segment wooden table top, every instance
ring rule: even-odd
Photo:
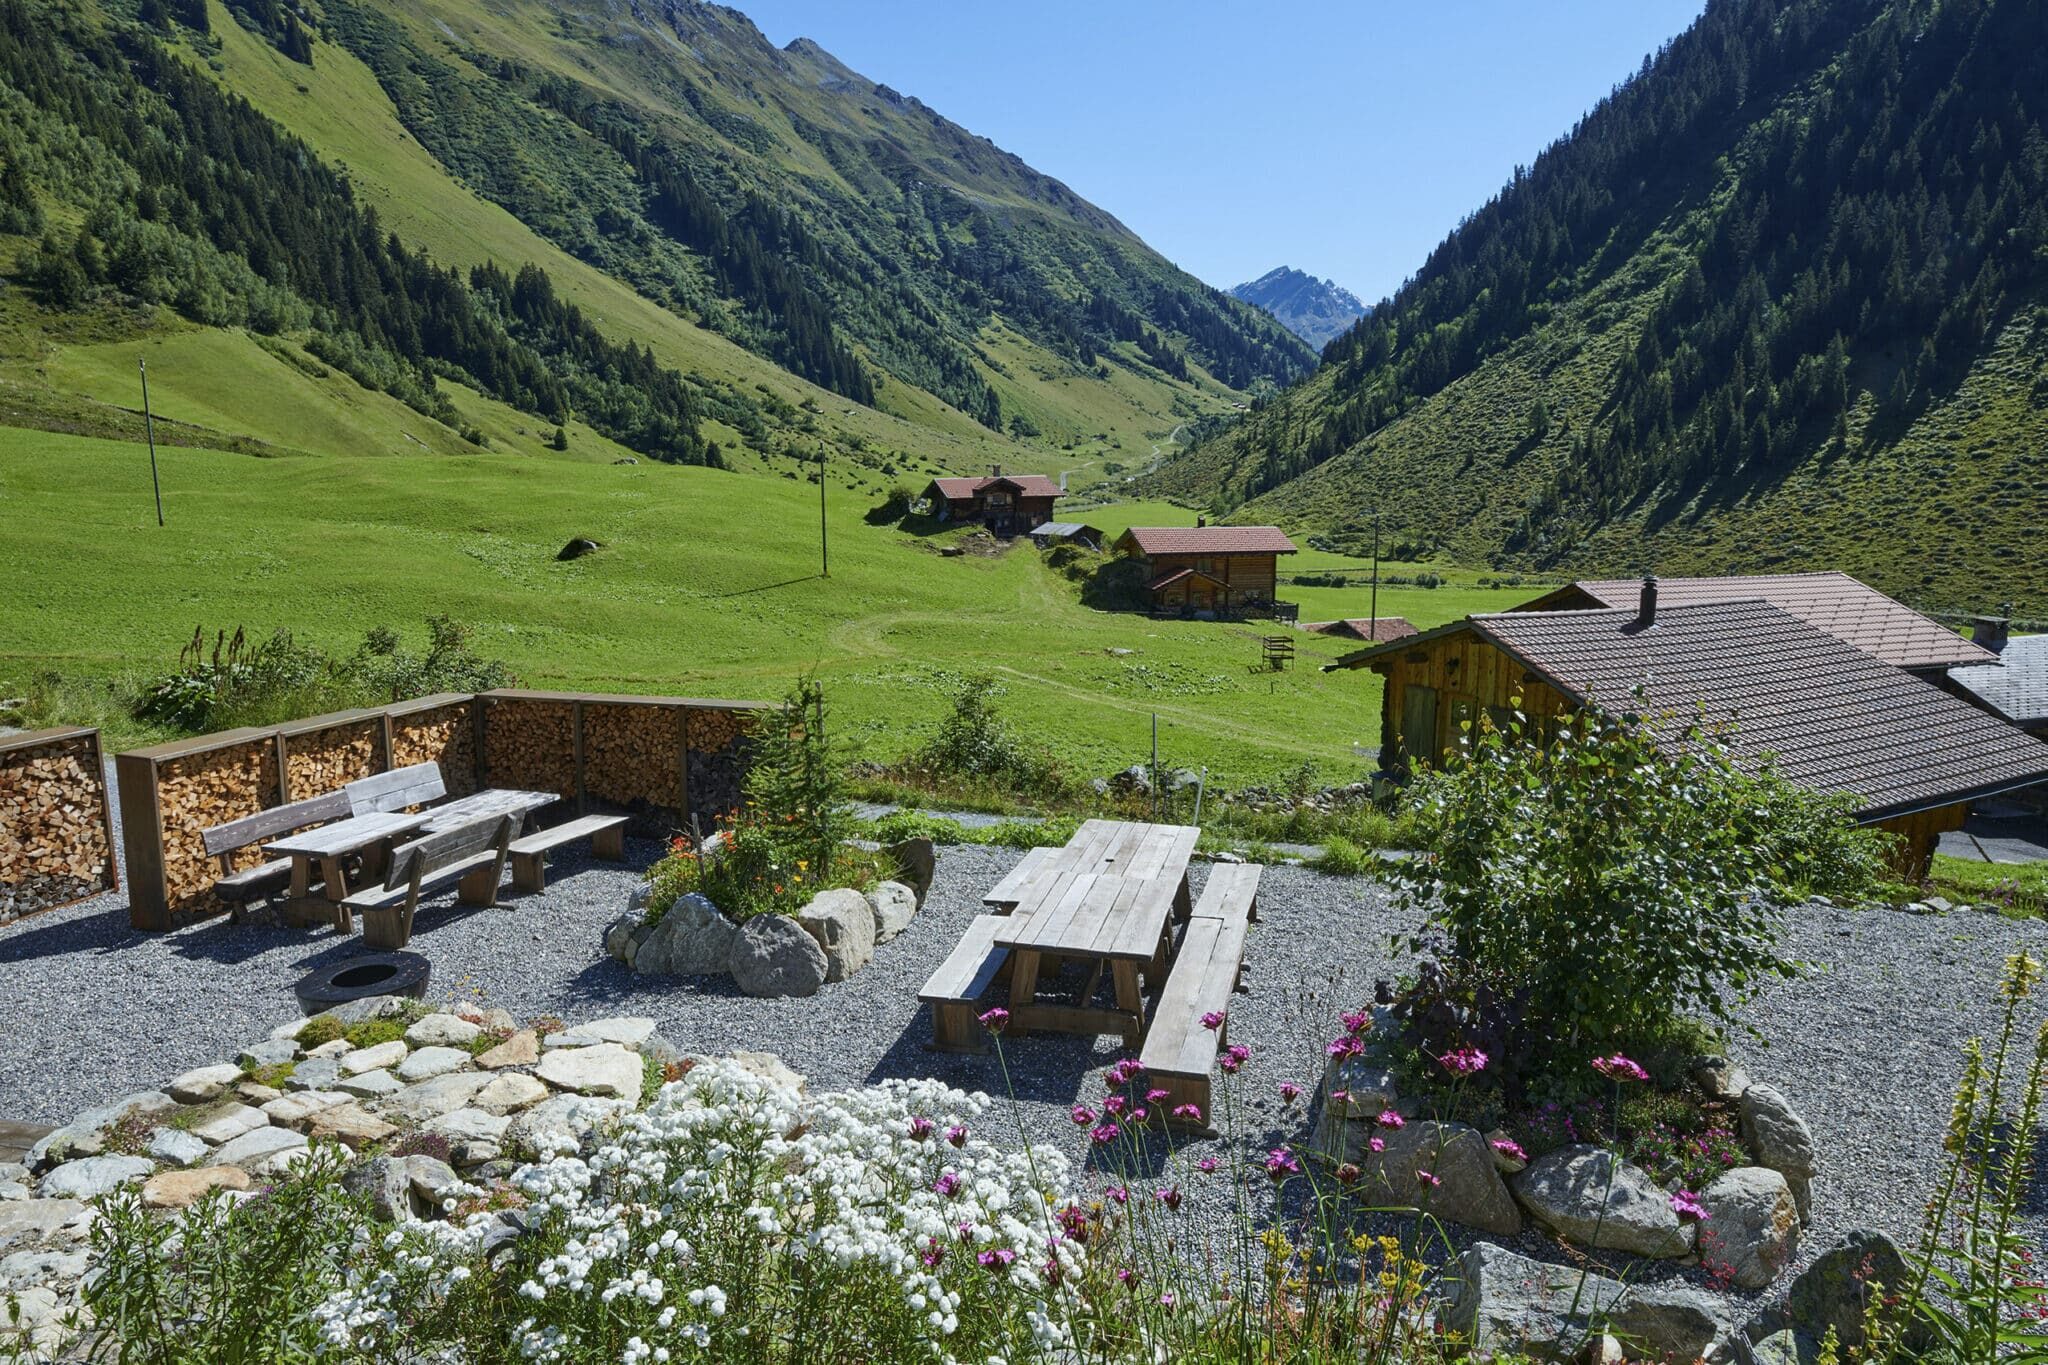
[[[995,936],[995,943],[1013,949],[1069,956],[1148,960],[1154,955],[1200,833],[1195,827],[1092,820],[1084,823],[1066,848],[1050,852],[1016,891],[1016,908]]]
[[[357,851],[383,839],[411,833],[424,827],[429,821],[428,813],[369,813],[346,818],[321,827],[298,832],[265,844],[265,851],[313,858],[336,857]]]
[[[509,789],[486,789],[433,808],[423,813],[427,821],[422,827],[425,834],[439,833],[485,816],[499,814],[521,816],[565,799],[560,793]]]

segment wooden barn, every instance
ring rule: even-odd
[[[1299,627],[1304,631],[1368,642],[1382,643],[1413,637],[1419,633],[1419,629],[1403,617],[1382,618],[1346,618],[1329,621],[1305,622]]]
[[[1053,520],[1055,500],[1065,495],[1055,480],[1043,475],[1005,475],[999,470],[984,477],[943,477],[932,480],[921,496],[940,520],[980,524],[996,534],[1008,536],[1026,533]]]
[[[1097,527],[1077,522],[1047,522],[1032,528],[1028,535],[1041,550],[1064,544],[1076,544],[1100,552],[1104,543],[1104,535]]]
[[[1940,833],[1960,827],[1971,801],[2048,781],[2048,746],[1770,602],[1755,600],[1660,606],[1655,584],[1638,584],[1639,602],[1629,609],[1525,610],[1474,616],[1418,635],[1352,652],[1327,668],[1369,668],[1383,676],[1382,765],[1393,770],[1440,760],[1485,712],[1500,726],[1517,710],[1537,722],[1594,705],[1642,710],[1676,743],[1696,718],[1733,724],[1728,743],[1737,762],[1751,767],[1770,757],[1780,775],[1812,789],[1853,794],[1859,820],[1904,836],[1906,872],[1923,874]]]
[[[1146,592],[1154,613],[1209,612],[1232,614],[1288,606],[1277,602],[1277,557],[1298,552],[1285,533],[1272,526],[1199,526],[1171,528],[1130,527],[1112,547],[1121,555],[1143,561]]]
[[[1996,663],[1997,656],[1969,639],[1838,570],[1790,574],[1676,578],[1658,578],[1659,601],[1667,608],[1731,601],[1762,600],[1895,667],[1932,677],[1957,666]],[[1574,581],[1514,609],[1521,610],[1634,609],[1642,584],[1642,579]]]

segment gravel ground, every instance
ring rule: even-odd
[[[1755,1078],[1778,1084],[1814,1128],[1822,1160],[1802,1262],[1857,1225],[1911,1236],[1935,1169],[1961,1042],[1993,1024],[1990,995],[2006,955],[2021,948],[2048,956],[2048,925],[1971,913],[1935,917],[1811,906],[1795,913],[1788,949],[1816,968],[1801,980],[1772,986],[1746,1012],[1760,1039],[1741,1039],[1734,1050]],[[562,856],[544,896],[515,898],[513,910],[463,910],[445,894],[423,909],[412,946],[435,964],[431,995],[503,1006],[519,1016],[650,1014],[680,1047],[709,1052],[774,1051],[821,1088],[923,1074],[1001,1096],[1007,1084],[997,1060],[929,1053],[916,989],[981,908],[980,894],[1018,859],[1014,850],[943,848],[935,887],[918,919],[859,975],[808,1000],[762,1001],[741,997],[723,980],[678,980],[653,988],[601,955],[598,938],[658,845],[633,841],[627,867]],[[295,1011],[290,985],[303,973],[356,950],[333,932],[211,922],[161,937],[130,932],[118,893],[0,929],[0,1117],[59,1124],[81,1109],[229,1055]],[[1249,949],[1249,990],[1232,1011],[1232,1037],[1255,1051],[1237,1142],[1248,1158],[1281,1141],[1307,1141],[1308,1117],[1281,1104],[1273,1089],[1282,1078],[1313,1082],[1338,1012],[1370,998],[1374,980],[1395,968],[1384,949],[1390,932],[1409,927],[1377,883],[1283,867],[1268,869]],[[1100,1069],[1118,1056],[1111,1040],[1040,1037],[1009,1040],[1005,1048],[1016,1109],[1000,1104],[990,1118],[1085,1159],[1085,1143],[1066,1111],[1101,1094]],[[1216,1179],[1192,1172],[1192,1159],[1220,1151],[1211,1141],[1156,1160],[1186,1172],[1184,1218],[1214,1235],[1233,1210]],[[2048,1236],[2048,1202],[2036,1199],[2030,1232]],[[1645,1278],[1698,1274],[1663,1265],[1639,1268]],[[1539,1237],[1524,1235],[1522,1252],[1556,1256]]]

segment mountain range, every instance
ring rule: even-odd
[[[1279,522],[1337,549],[1364,546],[1377,519],[1396,552],[1520,570],[1719,572],[1837,566],[1922,605],[1959,611],[2011,600],[2033,615],[2048,611],[2048,558],[2031,550],[2048,496],[2048,41],[2038,0],[1709,0],[1700,18],[1452,232],[1393,297],[1327,347],[1317,374],[1167,463],[1156,490],[1247,522]]]
[[[1355,295],[1332,282],[1282,265],[1252,281],[1234,286],[1228,293],[1269,313],[1302,340],[1319,349],[1366,314],[1367,308]]]

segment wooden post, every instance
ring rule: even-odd
[[[586,761],[584,715],[584,703],[580,698],[571,702],[572,736],[572,757],[575,797],[575,814],[580,816],[586,813],[587,796],[586,783]]]
[[[170,927],[155,760],[140,754],[116,755],[117,780],[122,814],[123,844],[129,876],[131,928],[145,931],[164,931]]]
[[[686,705],[677,708],[678,760],[678,792],[677,823],[679,829],[694,831],[693,813],[690,802],[689,760],[690,746],[690,720],[692,708]]]

